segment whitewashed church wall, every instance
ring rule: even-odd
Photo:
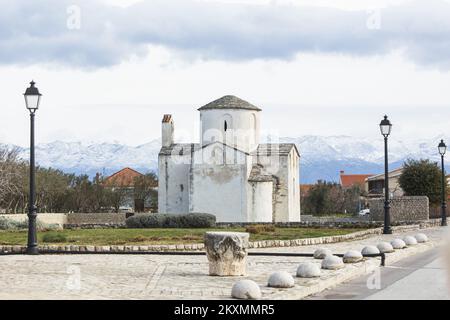
[[[248,185],[250,190],[249,191],[250,200],[249,203],[249,211],[248,222],[273,222],[272,207],[272,198],[273,182],[250,182]]]
[[[190,212],[210,213],[215,215],[217,222],[247,222],[246,192],[246,165],[206,166],[208,165],[195,165],[193,168],[193,186],[190,196]]]
[[[161,186],[158,191],[158,211],[161,213],[185,213],[189,212],[189,190],[190,156],[159,156],[159,185]]]
[[[290,151],[288,158],[289,167],[288,176],[288,181],[289,185],[288,190],[288,204],[289,208],[287,220],[291,222],[296,222],[300,221],[300,201],[299,178],[299,158],[294,149]]]
[[[218,142],[216,142],[194,152],[193,157],[193,163],[196,165],[204,164],[205,165],[211,165],[238,164],[242,165],[247,163],[248,155],[241,151],[231,147]]]

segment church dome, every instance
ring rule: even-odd
[[[209,103],[203,106],[198,109],[200,111],[204,110],[217,109],[240,109],[257,111],[261,111],[261,109],[253,105],[248,102],[237,97],[232,95],[227,95],[223,97]]]

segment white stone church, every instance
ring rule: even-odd
[[[162,122],[162,147],[159,154],[159,183],[158,204],[160,213],[180,213],[197,212],[214,214],[219,222],[296,222],[300,220],[299,160],[300,156],[295,144],[274,143],[268,144],[260,144],[260,123],[261,109],[234,96],[225,96],[198,109],[200,113],[201,132],[200,143],[174,143],[174,123],[172,115],[164,115]]]

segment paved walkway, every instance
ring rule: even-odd
[[[347,265],[345,269],[336,271],[323,271],[323,276],[319,279],[310,280],[296,278],[296,287],[289,289],[273,289],[266,286],[269,275],[275,271],[284,270],[294,275],[298,264],[304,261],[321,262],[310,258],[249,256],[248,261],[248,277],[213,277],[208,276],[208,265],[206,256],[134,255],[41,255],[37,256],[11,255],[9,256],[0,256],[0,299],[228,299],[234,282],[239,279],[246,278],[256,281],[261,287],[264,298],[280,299],[293,298],[300,291],[327,283],[332,283],[333,279],[343,279],[352,272],[362,271],[366,268],[372,268],[379,264],[379,258],[372,258],[363,263]],[[375,244],[381,240],[389,240],[399,235],[380,235],[362,240],[325,245],[335,253],[343,253],[350,249],[360,250],[366,244]],[[287,252],[313,252],[317,246],[253,249],[252,251]],[[421,231],[430,236],[430,244],[440,242],[443,236],[443,228],[433,228]],[[400,234],[417,234],[417,230]]]
[[[379,278],[379,288],[371,285],[369,287],[366,283],[372,284],[373,275],[366,275],[307,298],[312,300],[333,299],[343,299],[360,300],[364,299],[373,300],[387,300],[391,299],[414,300],[446,300],[450,299],[450,289],[446,267],[442,255],[441,248],[436,248],[404,259],[387,267],[380,269]]]

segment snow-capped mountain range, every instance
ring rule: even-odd
[[[300,171],[302,183],[313,183],[320,179],[330,181],[339,181],[339,171],[343,170],[347,173],[358,173],[377,174],[383,171],[384,148],[382,139],[357,138],[346,136],[303,136],[296,138],[287,137],[278,139],[279,142],[296,143],[301,155],[301,167]],[[161,143],[159,138],[144,144],[137,146],[130,146],[118,143],[102,143],[68,142],[57,141],[44,144],[38,144],[36,148],[36,161],[40,166],[56,168],[71,173],[83,173],[93,177],[97,172],[108,175],[127,166],[142,172],[157,171],[157,158]],[[390,139],[389,149],[391,166],[392,169],[399,167],[408,158],[428,158],[438,162],[437,144],[443,136],[420,140],[400,140]],[[20,147],[20,158],[28,159],[29,149]]]

